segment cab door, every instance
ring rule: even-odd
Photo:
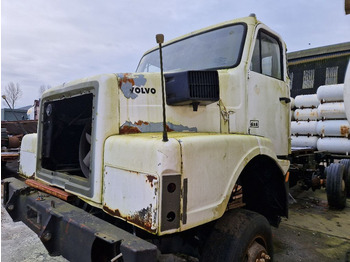
[[[252,52],[249,67],[247,86],[247,99],[248,133],[252,135],[257,135],[270,138],[274,145],[276,154],[282,156],[288,155],[289,150],[290,122],[290,97],[289,84],[287,83],[285,47],[283,43],[277,35],[271,33],[266,29],[261,28],[256,32],[254,48]]]

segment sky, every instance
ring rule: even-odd
[[[33,104],[34,100],[39,98],[40,94],[39,90],[42,85],[56,86],[72,80],[104,73],[113,73],[134,72],[143,53],[156,45],[155,34],[163,33],[166,41],[201,28],[255,13],[258,19],[280,34],[286,43],[289,52],[346,42],[350,42],[350,15],[345,15],[344,0],[302,0],[284,1],[262,0],[165,0],[105,0],[101,1],[83,0],[1,0],[1,94],[9,82],[19,83],[24,94],[16,104],[16,108]],[[4,101],[2,101],[2,107],[6,107]]]

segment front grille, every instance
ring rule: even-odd
[[[218,99],[219,95],[219,84],[218,75],[217,71],[189,71],[188,74],[189,83],[190,91],[190,97],[193,99]]]
[[[184,71],[186,72],[181,72],[165,74],[166,86],[166,96],[168,105],[206,105],[210,104],[219,100],[219,79],[217,71]]]

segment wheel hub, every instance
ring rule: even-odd
[[[247,262],[266,262],[271,261],[271,257],[268,255],[266,250],[263,246],[256,242],[254,242],[249,248],[247,254]]]

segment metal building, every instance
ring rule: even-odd
[[[26,120],[28,119],[27,112],[27,110],[32,106],[25,106],[27,107],[17,108],[18,109],[2,108],[1,111],[1,120],[4,121],[11,121]]]
[[[350,58],[350,42],[304,50],[288,53],[289,74],[291,81],[291,96],[293,97],[304,94],[315,94],[319,86],[327,84],[337,84],[344,83],[345,74]]]

